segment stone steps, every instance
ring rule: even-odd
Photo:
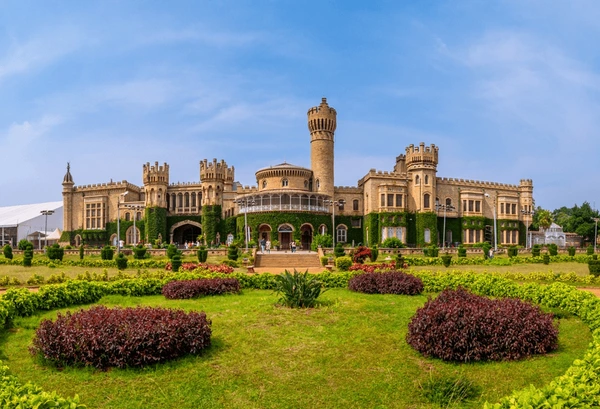
[[[317,252],[299,252],[295,253],[287,252],[279,252],[273,251],[270,253],[262,254],[259,252],[256,253],[255,258],[254,267],[259,268],[272,267],[292,269],[298,269],[316,267],[321,267],[321,263]]]

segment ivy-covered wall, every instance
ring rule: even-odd
[[[221,224],[221,205],[213,205],[211,206],[207,205],[202,207],[202,221],[203,233],[206,239],[206,243],[210,243],[216,240],[216,233],[219,232]],[[220,232],[221,240],[223,240],[225,236]]]
[[[449,231],[453,232],[452,233],[452,242],[462,242],[462,228],[461,218],[450,218],[446,217],[446,223],[445,230],[447,236]],[[439,240],[441,244],[444,239],[444,220],[443,216],[438,218],[438,223],[437,221],[439,236]]]
[[[202,224],[202,217],[199,215],[178,215],[174,216],[167,216],[166,226],[166,230],[169,235],[170,235],[171,229],[174,225],[180,222],[187,220],[193,221]],[[167,235],[167,239],[169,238]]]
[[[417,246],[421,247],[432,244],[437,244],[437,221],[438,217],[436,213],[432,212],[426,212],[422,213],[416,213],[416,240]],[[425,230],[426,228],[430,229],[430,243],[425,243]]]
[[[145,236],[147,242],[152,242],[157,239],[160,233],[163,242],[167,242],[169,238],[167,232],[167,211],[165,208],[157,207],[148,207],[145,211]]]
[[[117,221],[106,223],[106,230],[107,234],[106,237],[105,244],[109,244],[110,238],[113,234],[117,234]],[[129,227],[133,226],[133,220],[128,221],[122,220],[120,222],[120,239],[126,241],[126,232]],[[146,237],[145,232],[145,220],[136,221],[136,228],[140,230],[140,235],[137,240],[139,241]]]
[[[372,246],[381,243],[381,234],[379,226],[379,214],[375,213],[370,213],[365,215],[363,219],[363,237],[365,238],[365,242],[368,246]]]

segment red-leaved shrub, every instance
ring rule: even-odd
[[[364,246],[358,246],[354,251],[352,255],[352,259],[354,263],[363,264],[366,258],[370,258],[371,256],[371,251],[368,247]]]
[[[179,310],[145,307],[108,309],[104,306],[97,306],[89,309],[63,315],[59,313],[55,321],[43,320],[36,332],[30,352],[35,355],[39,354],[59,367],[74,365],[90,366],[104,370],[111,367],[142,367],[177,358],[189,354],[197,354],[211,345],[211,321],[207,319],[204,312],[186,312]]]
[[[390,272],[376,273],[367,273],[356,275],[350,279],[348,285],[349,289],[353,291],[371,294],[379,293],[380,294],[394,294],[413,295],[420,294],[423,290],[423,284],[421,279],[417,277],[401,272],[395,271]]]
[[[376,271],[391,270],[395,269],[395,262],[389,262],[391,263],[368,264],[362,264],[356,263],[349,267],[348,271],[362,271],[372,273]]]
[[[240,289],[240,285],[238,280],[234,278],[208,278],[204,279],[187,280],[177,281],[172,281],[163,286],[162,293],[167,299],[186,299],[209,295],[219,295],[229,293],[239,293]]]
[[[491,299],[475,295],[459,288],[458,290],[444,290],[435,300],[430,300],[418,310],[411,320],[406,341],[414,348],[426,356],[436,357],[448,361],[484,361],[517,360],[535,354],[545,354],[557,348],[558,342],[558,329],[553,323],[553,316],[542,312],[538,307],[517,299]]]
[[[207,270],[211,272],[229,274],[233,272],[235,268],[223,264],[217,265],[210,264],[204,263],[193,263],[182,263],[181,268],[180,266],[180,271],[192,271],[201,268]],[[164,268],[168,271],[172,271],[172,266],[171,262],[167,262]]]

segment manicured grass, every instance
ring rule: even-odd
[[[405,342],[408,320],[428,296],[365,295],[342,289],[331,289],[322,296],[324,305],[317,309],[295,310],[274,306],[277,296],[269,291],[245,290],[243,294],[177,301],[158,296],[138,298],[114,296],[103,298],[100,303],[110,306],[148,305],[175,308],[204,310],[213,322],[213,346],[201,356],[191,357],[141,370],[113,370],[101,372],[83,368],[68,368],[62,371],[44,366],[26,351],[41,318],[55,318],[57,311],[17,320],[14,330],[4,333],[0,346],[0,357],[22,381],[31,381],[47,389],[69,397],[77,392],[89,408],[311,408],[432,408],[421,395],[419,385],[433,374],[463,374],[483,389],[478,401],[461,407],[481,407],[483,401],[495,401],[515,390],[532,384],[540,386],[566,371],[574,359],[582,357],[591,339],[589,329],[575,318],[560,319],[560,349],[552,354],[519,362],[472,364],[452,364],[422,357]]]
[[[522,273],[527,274],[537,272],[546,272],[551,271],[558,274],[574,273],[580,276],[585,276],[589,275],[589,271],[587,263],[568,262],[559,262],[547,265],[541,264],[517,264],[509,266],[483,265],[452,265],[446,269],[444,266],[414,266],[409,268],[409,270],[418,271],[439,271],[450,270],[471,271],[477,273],[506,273],[510,272],[515,273]]]

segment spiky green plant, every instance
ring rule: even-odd
[[[295,268],[293,274],[286,270],[275,278],[275,290],[280,297],[279,304],[292,308],[307,308],[314,307],[317,302],[317,298],[325,291],[321,282],[314,277],[309,275],[308,270],[304,273],[299,273]]]

